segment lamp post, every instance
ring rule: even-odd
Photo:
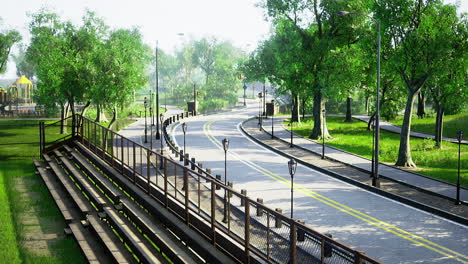
[[[259,129],[261,132],[262,120],[261,108],[262,102],[262,98],[263,96],[261,91],[259,94],[258,92],[259,102],[259,119],[258,126],[259,124]]]
[[[461,143],[463,136],[463,130],[462,132],[461,130],[457,132],[457,137],[459,146],[458,151],[458,169],[457,186],[456,201],[455,205],[459,205],[461,204],[460,195],[460,157],[461,147]]]
[[[246,106],[246,91],[247,87],[245,83],[243,84],[244,96],[244,106]]]
[[[145,121],[145,131],[144,129],[145,135],[145,139],[144,143],[147,143],[147,110],[146,112],[147,104],[147,97],[144,97],[144,105]]]
[[[288,166],[289,172],[291,179],[291,220],[293,217],[293,185],[294,175],[296,171],[297,166],[297,162],[293,159],[290,159],[288,162]]]
[[[164,114],[161,113],[159,116],[159,120],[161,123],[161,130],[160,147],[160,169],[162,169],[164,168],[163,161],[163,139],[162,134],[163,134],[162,130],[163,128]]]
[[[377,24],[377,64],[376,99],[376,106],[375,131],[374,162],[374,169],[372,181],[372,186],[380,188],[379,167],[379,144],[380,122],[379,95],[380,89],[380,60],[381,40],[381,36],[380,29],[381,25],[380,21],[369,16],[355,11],[339,11],[337,15],[343,16],[351,14],[355,14],[365,16],[371,19],[375,23]]]
[[[272,126],[271,127],[271,137],[273,140],[274,136],[274,123],[273,125],[274,117],[274,100],[271,100],[272,107],[271,122]]]
[[[227,218],[228,212],[227,193],[227,153],[229,146],[229,140],[226,138],[225,137],[222,141],[222,143],[225,155],[225,161],[224,165],[225,173],[224,181],[225,185],[224,197],[224,210],[223,223],[227,223],[228,221],[228,216]]]
[[[263,107],[263,114],[261,115],[265,116],[266,114],[265,108],[266,92],[266,87],[264,82],[263,85],[263,96],[264,94],[263,99],[263,103],[262,101]]]
[[[325,116],[326,110],[324,109],[322,109],[322,157],[320,158],[325,159]]]
[[[156,57],[156,116],[159,116],[159,78],[158,73],[159,75],[158,64],[158,43],[156,40],[156,51],[155,49]],[[159,130],[159,119],[157,119],[156,130],[156,134],[155,138],[158,139],[162,138],[161,137]]]
[[[293,148],[293,116],[294,102],[292,101],[291,104],[291,111],[290,128],[290,148]],[[292,100],[292,97],[291,99]]]
[[[183,122],[185,123],[182,123],[182,129],[184,137],[184,155],[186,152],[186,137],[187,127],[187,123]]]
[[[154,126],[155,125],[154,118],[153,110],[155,109],[153,108],[154,102],[154,92],[151,92],[150,95],[150,114],[151,126]]]
[[[151,119],[153,123],[150,127],[150,150],[154,149],[153,148],[153,136],[152,138],[153,132],[154,121],[153,108],[151,107],[149,107],[150,121]],[[150,154],[151,156],[151,151]]]
[[[193,86],[193,90],[194,102],[194,115],[197,115],[196,106],[196,102],[197,94],[196,89],[196,85],[194,82]]]

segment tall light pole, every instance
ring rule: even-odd
[[[146,112],[147,104],[147,97],[144,97],[144,108],[145,118],[144,116],[145,120],[145,131],[144,129],[145,135],[145,139],[144,143],[147,143],[147,110]]]
[[[228,222],[228,212],[227,193],[227,153],[229,146],[229,140],[226,138],[225,137],[222,141],[223,148],[225,156],[225,161],[224,166],[225,174],[224,181],[225,185],[224,197],[224,211],[223,222],[226,223]]]
[[[246,106],[246,91],[247,87],[245,83],[243,84],[244,96],[244,106]]]
[[[182,123],[182,129],[184,137],[183,136],[184,140],[184,155],[186,152],[186,137],[187,127],[187,123],[183,122],[185,123]]]
[[[290,128],[290,148],[293,148],[293,115],[294,103],[292,97],[291,99],[291,111]]]
[[[151,91],[150,94],[150,104],[149,102],[150,108],[150,114],[151,126],[154,126],[155,124],[154,119],[154,115],[152,111],[154,110],[154,97],[155,95],[153,91]]]
[[[457,132],[457,136],[459,148],[458,149],[458,171],[457,184],[456,201],[455,205],[459,205],[461,204],[460,195],[460,157],[461,147],[461,143],[463,136],[463,130],[462,132],[461,130]]]
[[[153,139],[152,135],[153,135],[154,117],[153,112],[153,107],[149,107],[150,119],[151,120],[153,120],[153,124],[150,127],[150,150],[154,149],[153,148]],[[151,156],[151,151],[150,154]]]
[[[193,86],[194,106],[194,115],[197,115],[196,106],[196,102],[197,94],[196,89],[196,85],[194,82]]]
[[[264,94],[263,99],[263,104],[262,102],[263,106],[263,116],[267,115],[266,114],[265,108],[266,92],[266,87],[264,82],[263,84],[263,96]]]
[[[380,20],[374,19],[373,17],[360,13],[356,11],[339,11],[337,15],[343,16],[351,14],[355,14],[365,16],[371,19],[375,23],[377,24],[377,74],[376,97],[376,106],[375,131],[374,162],[374,171],[372,181],[372,186],[380,188],[379,167],[379,145],[380,123],[380,113],[379,104],[380,82],[380,65],[381,35],[380,31],[381,25]]]
[[[156,116],[159,116],[159,79],[158,60],[158,43],[156,40],[156,47],[155,51],[156,59]],[[161,137],[159,130],[159,119],[157,119],[156,130],[156,134],[155,138],[158,139],[162,138]]]
[[[322,157],[320,158],[325,159],[325,116],[326,110],[324,109],[322,109]]]
[[[290,159],[288,162],[288,166],[289,172],[291,179],[291,215],[291,220],[293,217],[293,185],[294,175],[296,171],[297,166],[297,162],[293,159]]]
[[[259,120],[258,124],[259,126],[259,130],[261,130],[262,122],[262,115],[261,110],[262,112],[261,107],[263,98],[262,93],[261,91],[259,94],[258,92],[259,102]]]
[[[272,107],[271,122],[271,137],[273,140],[274,136],[274,100],[271,100]]]
[[[161,155],[160,164],[160,169],[162,169],[164,168],[163,161],[163,135],[162,137],[163,133],[162,130],[163,128],[164,114],[161,113],[159,116],[159,120],[161,123],[161,130],[160,147],[160,157]]]

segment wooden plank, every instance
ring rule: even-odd
[[[99,191],[91,184],[87,178],[87,176],[77,169],[77,167],[73,164],[56,149],[54,152],[63,165],[64,169],[66,169],[72,176],[81,187],[82,189],[88,196],[98,208],[100,212],[108,204]]]
[[[101,243],[105,248],[108,253],[112,256],[113,260],[117,263],[123,264],[128,263],[136,263],[136,260],[132,257],[131,253],[127,250],[118,237],[114,234],[110,228],[95,215],[88,215],[88,219],[90,226],[94,232],[98,237]]]
[[[49,163],[49,165],[59,180],[59,181],[66,190],[76,205],[80,210],[85,217],[89,212],[94,211],[90,203],[89,202],[78,189],[69,177],[65,172],[56,162],[51,160]]]
[[[168,234],[169,233],[161,223],[156,223],[140,207],[127,198],[121,200],[124,211],[137,226],[143,230],[143,231],[161,250],[173,263],[197,263],[201,262],[199,258],[188,254],[189,249],[185,247],[182,247],[180,241],[175,239],[172,235]]]
[[[139,233],[135,232],[135,230],[129,225],[127,223],[121,215],[110,208],[104,208],[105,213],[106,211],[107,218],[111,224],[124,239],[133,251],[143,263],[168,263],[162,257],[155,254],[155,250],[149,242]]]
[[[71,154],[75,161],[82,170],[86,172],[87,175],[91,177],[100,188],[104,190],[104,191],[113,201],[117,205],[120,201],[120,197],[124,194],[111,182],[100,172],[86,159],[77,152],[72,152]]]

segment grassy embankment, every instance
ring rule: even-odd
[[[468,124],[468,113],[462,113],[460,114],[444,116],[443,136],[446,137],[456,138],[456,133],[460,130],[464,130],[465,134],[464,139],[468,138],[468,130],[467,132]],[[429,117],[420,119],[415,116],[412,119],[412,131],[424,133],[433,135],[435,132],[435,117]],[[390,123],[401,126],[403,122],[403,118],[404,117],[400,116],[396,119],[390,121]]]
[[[75,241],[70,237],[65,237],[63,233],[64,223],[63,218],[39,176],[35,174],[35,169],[31,159],[39,157],[38,128],[37,121],[2,121],[0,125],[0,145],[2,146],[0,154],[0,239],[1,243],[0,250],[0,258],[2,263],[84,263],[85,261]],[[55,133],[59,130],[55,129],[47,136],[48,140],[59,136]]]
[[[418,168],[412,170],[418,173],[444,181],[452,183],[456,183],[457,177],[458,150],[458,145],[451,143],[443,142],[441,149],[434,148],[434,140],[412,138],[410,143],[412,151],[412,157]],[[326,140],[326,144],[367,158],[371,158],[372,152],[372,132],[367,130],[367,124],[363,122],[355,120],[351,123],[344,123],[342,117],[327,117],[327,125],[332,139]],[[396,161],[398,154],[400,135],[384,131],[381,131],[380,144],[380,161],[386,163],[393,165]],[[461,151],[462,152],[461,159],[462,163],[461,180],[463,186],[468,188],[468,146],[462,144]],[[305,137],[309,137],[313,124],[313,119],[306,119],[301,122],[301,126],[294,123],[293,130],[297,133]],[[466,127],[466,118],[447,118],[447,122],[453,122],[445,127],[453,126],[456,127]],[[289,120],[285,120],[285,125],[289,125]]]

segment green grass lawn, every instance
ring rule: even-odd
[[[434,148],[434,141],[426,139],[412,139],[410,144],[412,151],[413,160],[418,167],[415,172],[448,182],[456,183],[457,175],[458,149],[458,145],[451,143],[443,142],[441,150]],[[372,132],[367,131],[366,123],[356,120],[351,123],[344,123],[342,117],[327,117],[327,125],[332,139],[326,140],[326,144],[370,159],[372,155]],[[393,165],[396,161],[399,147],[399,142],[400,136],[397,134],[381,131],[380,144],[380,161]],[[468,146],[462,145],[461,168],[462,185],[468,188]],[[294,123],[293,130],[304,137],[309,137],[313,123],[312,119],[306,119],[302,121],[300,126]],[[289,120],[285,120],[285,125],[289,125]]]
[[[466,135],[468,134],[468,113],[467,112],[459,114],[444,116],[443,136],[447,137],[456,138],[456,132],[463,129]],[[430,134],[435,134],[435,117],[429,117],[421,119],[420,120],[417,116],[413,116],[412,121],[412,131]],[[402,116],[400,116],[394,120],[390,120],[390,123],[401,126],[403,122]],[[468,139],[468,135],[463,137]]]
[[[0,252],[1,263],[84,263],[85,261],[75,241],[69,237],[60,237],[63,233],[64,223],[63,218],[39,176],[35,175],[35,169],[31,159],[39,157],[38,128],[38,121],[0,121],[0,208],[2,212],[0,216],[0,239],[1,243]],[[59,234],[58,238],[41,241],[31,238],[35,228],[51,235]],[[48,129],[47,139],[51,140],[61,137],[58,133],[58,128]],[[18,191],[18,183],[27,183],[25,192]],[[46,249],[40,255],[37,248],[45,245]],[[25,194],[33,195],[32,199],[25,198]]]

